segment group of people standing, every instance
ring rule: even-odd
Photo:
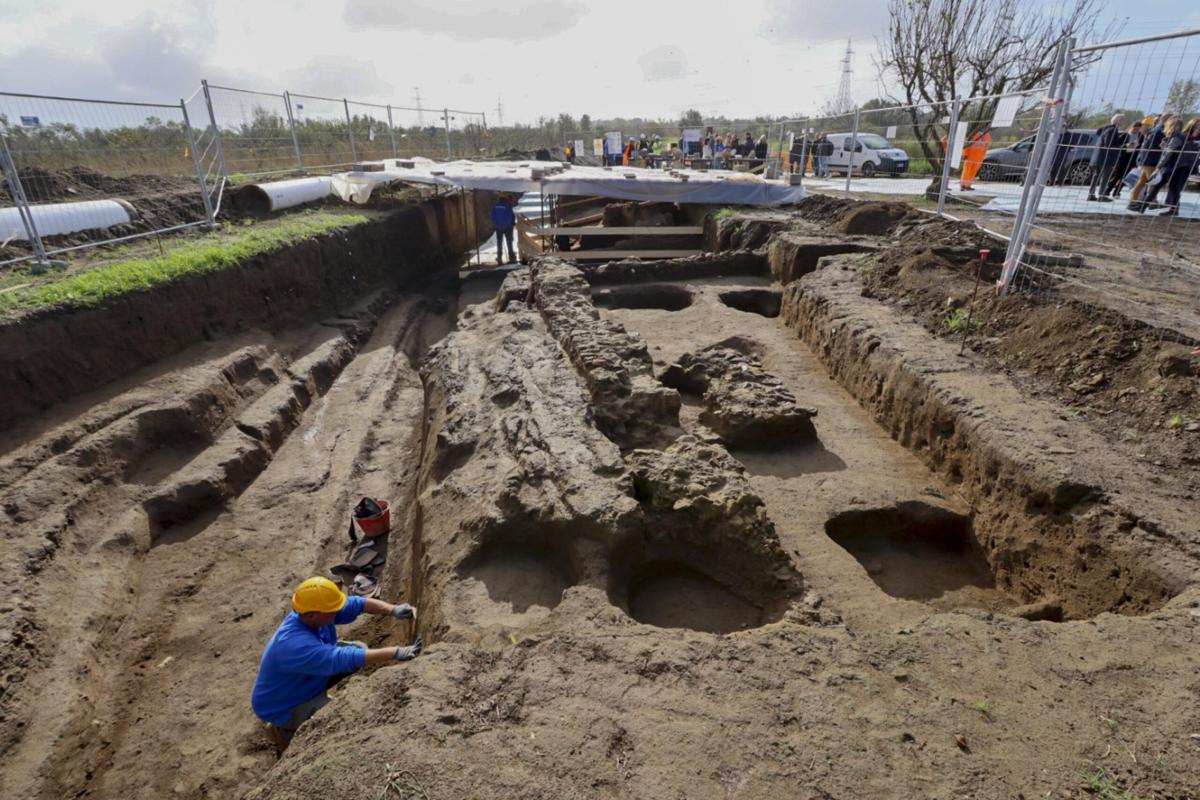
[[[1136,178],[1130,193],[1128,209],[1139,213],[1164,208],[1168,210],[1160,216],[1177,216],[1182,193],[1200,158],[1200,120],[1193,118],[1186,122],[1177,114],[1166,113],[1136,121],[1125,128],[1127,120],[1124,114],[1115,114],[1108,124],[1097,130],[1098,139],[1096,151],[1091,160],[1091,178],[1088,201],[1111,202],[1118,197],[1132,168],[1136,167]],[[1165,203],[1157,203],[1158,192],[1166,186]]]
[[[732,169],[734,157],[749,159],[751,167],[764,163],[767,158],[769,147],[767,138],[764,134],[755,140],[751,131],[746,131],[744,138],[740,141],[735,133],[717,134],[709,127],[699,142],[673,141],[669,142],[658,135],[652,136],[642,135],[628,137],[620,154],[614,155],[609,153],[606,140],[605,147],[605,163],[611,165],[618,163],[624,166],[651,166],[661,160],[682,161],[689,158],[705,159],[713,169]]]
[[[821,178],[828,178],[831,174],[829,169],[828,162],[834,151],[834,145],[828,138],[825,132],[818,132],[811,140],[806,136],[794,138],[789,151],[789,171],[793,174],[805,175],[809,159],[811,155],[814,177]]]

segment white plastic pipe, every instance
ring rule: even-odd
[[[245,190],[259,195],[259,200],[265,204],[266,209],[273,212],[327,197],[332,191],[331,177],[327,176],[320,176],[265,183],[249,184]]]
[[[124,200],[98,200],[67,203],[30,205],[29,209],[38,234],[42,236],[53,236],[95,229],[102,229],[131,222],[137,215],[132,206]],[[0,208],[0,241],[28,240],[28,235],[17,208]]]

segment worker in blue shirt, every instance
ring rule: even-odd
[[[299,726],[330,700],[325,691],[347,675],[367,665],[378,665],[394,661],[408,661],[420,655],[422,644],[420,637],[410,646],[371,648],[360,642],[338,642],[335,625],[351,623],[362,613],[415,620],[416,610],[409,604],[393,605],[374,598],[349,597],[330,579],[315,576],[302,582],[293,594],[291,611],[277,629],[265,648],[252,694],[252,708],[268,725],[268,730],[280,753],[285,749]]]
[[[517,261],[513,246],[513,229],[515,225],[515,215],[510,198],[501,193],[491,211],[491,218],[496,231],[498,252],[497,259],[497,264],[503,264],[504,244],[506,240],[510,263]]]

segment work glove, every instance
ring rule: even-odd
[[[411,605],[403,603],[395,605],[390,613],[394,617],[398,619],[416,619],[416,609]]]
[[[412,646],[397,647],[393,660],[401,662],[414,659],[422,652],[422,641],[419,637]]]

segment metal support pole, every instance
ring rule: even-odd
[[[298,139],[298,135],[289,92],[285,90],[284,93],[285,106],[287,114],[297,162],[297,168],[299,172],[304,172],[304,166],[301,148]]]
[[[344,97],[343,101],[348,129],[348,136],[351,149],[352,161],[357,164],[358,159],[355,140],[353,132],[352,122],[347,100]]]
[[[947,139],[946,151],[943,155],[943,165],[938,200],[937,212],[940,216],[944,213],[945,203],[950,178],[951,160],[951,155],[955,147],[961,147],[964,143],[958,143],[954,141],[957,130],[961,107],[961,99],[955,98],[952,102]]]
[[[786,122],[780,121],[780,131],[778,141],[778,149],[776,161],[775,178],[782,178],[783,148]]]
[[[1058,138],[1057,133],[1063,103],[1059,101],[1060,94],[1065,98],[1068,76],[1070,52],[1070,41],[1063,41],[1059,46],[1055,67],[1042,115],[1040,119],[1033,150],[1029,159],[1023,192],[1013,227],[998,288],[1002,296],[1009,292],[1023,256],[1029,233],[1030,226],[1040,200],[1042,183],[1052,161]]]
[[[471,191],[471,216],[472,222],[475,227],[475,240],[476,264],[481,266],[482,262],[480,248],[480,239],[478,235],[477,195],[475,190]]]
[[[444,108],[444,113],[443,113],[446,142],[447,152],[447,158],[452,160],[453,156],[452,153],[449,120],[449,115],[448,108]]]
[[[491,144],[490,133],[486,121],[486,113],[481,113],[481,114],[486,155],[491,156]]]
[[[181,98],[180,103],[189,150],[194,166],[208,223],[213,228],[217,227],[212,204],[197,151],[193,132],[187,112],[186,104]]]
[[[37,275],[45,271],[50,264],[46,251],[29,208],[27,199],[8,146],[7,138],[0,133],[0,170],[4,175],[11,195],[35,255],[32,272]]]
[[[223,153],[223,147],[220,133],[214,111],[214,107],[212,103],[209,85],[206,80],[202,79],[202,88],[207,108],[210,123],[212,127],[220,173],[222,177],[228,180],[228,173]]]
[[[847,161],[846,185],[845,190],[849,194],[851,187],[851,179],[854,167],[853,163],[855,155],[857,151],[857,139],[860,121],[860,110],[856,108],[855,110],[851,145]]]
[[[394,126],[392,112],[392,108],[389,103],[387,106],[387,112],[389,132],[393,158],[397,158],[398,156],[397,146],[394,131]]]
[[[469,253],[469,235],[467,218],[466,191],[465,187],[460,187],[460,207],[462,215],[463,243],[464,249]],[[469,263],[469,255],[467,257],[467,263]]]
[[[811,118],[806,118],[803,123],[802,140],[802,148],[801,155],[802,161],[799,172],[801,184],[803,183],[807,163],[810,158],[814,161],[814,178],[816,164],[815,157],[812,156],[812,143],[810,140]]]

